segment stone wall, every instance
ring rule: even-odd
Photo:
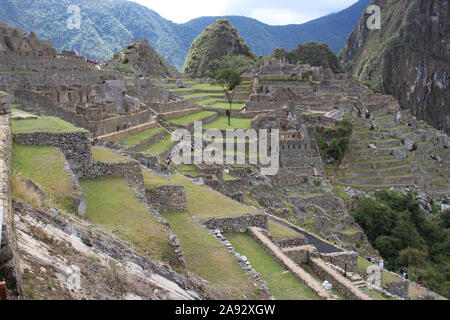
[[[403,281],[393,282],[388,283],[385,285],[385,289],[391,294],[399,296],[403,298],[408,298],[409,294],[409,281],[405,280],[401,280]]]
[[[339,252],[327,254],[320,254],[320,257],[323,261],[328,262],[341,268],[345,270],[347,270],[347,272],[358,273],[358,253],[356,252],[351,251],[347,252]]]
[[[247,232],[247,229],[251,227],[256,227],[268,230],[268,217],[265,215],[252,215],[248,214],[243,216],[233,217],[224,217],[212,218],[202,223],[209,229],[219,229],[222,233],[231,232]]]
[[[144,180],[140,163],[136,161],[128,161],[130,162],[109,163],[99,162],[95,162],[91,164],[82,171],[78,173],[80,173],[79,178],[94,178],[106,176],[116,176],[125,177],[129,185],[133,186],[138,195],[139,196],[143,196],[145,187],[144,186]]]
[[[333,285],[333,289],[337,291],[346,297],[352,300],[372,300],[369,296],[352,284],[353,283],[326,265],[322,259],[310,256],[309,264],[317,275],[322,279],[328,281]]]
[[[152,206],[155,209],[160,212],[183,211],[188,211],[188,206],[184,186],[180,185],[164,185],[151,188],[146,187],[145,194],[148,204]]]
[[[69,163],[71,168],[76,175],[80,175],[80,172],[84,171],[89,167],[92,160],[91,138],[90,133],[83,131],[76,132],[58,133],[43,132],[39,132],[23,134],[13,134],[13,141],[20,144],[36,146],[45,145],[54,146],[60,148]]]
[[[277,241],[278,246],[283,249],[288,248],[297,247],[302,246],[307,244],[308,242],[305,236],[301,235],[297,236],[299,237],[293,238],[288,238]]]
[[[4,278],[6,279],[8,299],[20,298],[23,294],[22,289],[20,268],[19,259],[17,255],[18,250],[16,236],[14,216],[14,212],[12,208],[10,188],[10,179],[12,160],[12,139],[9,124],[9,115],[0,115],[0,206],[0,210],[2,210],[3,220],[0,224],[1,240],[0,249],[0,279]]]
[[[309,254],[313,253],[317,253],[317,248],[311,245],[304,245],[298,247],[286,248],[282,250],[284,254],[290,258],[296,263],[299,265],[301,265],[309,262],[308,261]]]
[[[159,171],[161,170],[161,166],[159,162],[158,157],[145,155],[140,153],[128,153],[129,156],[138,161],[143,165],[151,169]]]

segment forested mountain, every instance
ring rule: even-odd
[[[181,70],[192,41],[208,26],[220,18],[228,19],[255,54],[267,56],[280,45],[290,51],[300,43],[311,41],[326,42],[335,53],[342,49],[348,36],[354,28],[370,0],[360,0],[352,6],[338,13],[329,15],[300,25],[271,26],[250,18],[239,16],[215,17],[201,17],[183,24],[177,24],[165,19],[152,10],[131,1],[119,0],[96,1],[86,0],[0,0],[0,22],[28,31],[34,31],[40,39],[52,41],[57,50],[75,50],[80,54],[96,59],[109,60],[114,53],[122,49],[134,38],[138,40],[144,38],[172,65]],[[67,12],[68,7],[74,4],[80,6],[81,20],[81,29],[67,29],[67,20],[71,14]]]

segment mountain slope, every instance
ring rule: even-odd
[[[327,43],[335,53],[343,48],[346,39],[360,18],[362,12],[370,0],[361,0],[345,10],[301,25],[271,26],[252,19],[240,16],[214,17],[202,17],[183,24],[176,24],[159,16],[156,12],[131,1],[117,0],[98,1],[82,0],[0,0],[0,23],[8,23],[11,27],[15,27],[28,31],[34,31],[40,39],[51,41],[57,50],[75,50],[80,54],[96,59],[109,60],[115,52],[126,46],[133,38],[137,39],[146,38],[153,47],[172,65],[181,70],[192,41],[206,28],[219,18],[226,18],[237,28],[240,35],[257,55],[269,55],[275,48],[282,46],[289,50],[295,48],[297,44],[309,41],[319,41]],[[81,8],[82,25],[80,30],[68,30],[65,25],[68,17],[67,8],[75,3]]]
[[[194,41],[191,46],[184,65],[183,70],[184,73],[192,77],[203,78],[201,77],[209,76],[209,68],[212,61],[228,56],[235,56],[240,55],[251,59],[252,60],[256,60],[256,56],[242,38],[238,34],[236,28],[230,25],[229,21],[224,19],[219,19],[210,26],[205,29]]]
[[[449,14],[450,6],[448,0],[372,0],[372,4],[380,6],[382,10],[381,30],[369,30],[366,25],[368,15],[364,16],[349,38],[340,56],[345,66],[358,80],[370,82],[387,94],[394,96],[404,108],[408,107],[419,120],[424,120],[438,129],[450,132],[450,108],[448,102],[450,98],[450,49]]]

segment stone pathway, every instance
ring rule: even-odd
[[[297,279],[305,284],[322,299],[327,300],[335,300],[335,297],[322,287],[323,286],[308,273],[295,263],[292,259],[287,256],[269,239],[263,234],[259,228],[254,227],[249,229],[250,232],[254,234],[263,245],[263,247],[270,251],[272,256],[275,256],[279,262],[293,274]]]
[[[325,254],[338,252],[342,252],[343,251],[327,243],[308,233],[287,223],[270,216],[269,218],[273,221],[290,229],[304,235],[307,239],[308,240],[308,244],[312,245],[316,247],[319,253],[323,253]]]

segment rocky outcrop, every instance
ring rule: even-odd
[[[142,39],[141,41],[132,40],[132,42],[122,51],[115,53],[113,59],[108,63],[114,68],[119,71],[124,70],[133,71],[136,73],[140,73],[146,77],[152,77],[165,78],[177,76],[178,74],[174,67],[170,66],[160,54],[150,45],[146,39]]]
[[[450,133],[450,110],[448,106],[450,75],[450,50],[448,29],[450,20],[449,13],[449,2],[445,0],[397,0],[393,1],[383,0],[372,0],[370,4],[377,5],[381,8],[381,30],[369,30],[366,23],[370,15],[366,13],[348,39],[345,47],[340,56],[347,70],[353,73],[354,77],[361,81],[369,82],[383,92],[394,96],[403,108],[409,108],[418,119],[426,121],[438,129]]]

